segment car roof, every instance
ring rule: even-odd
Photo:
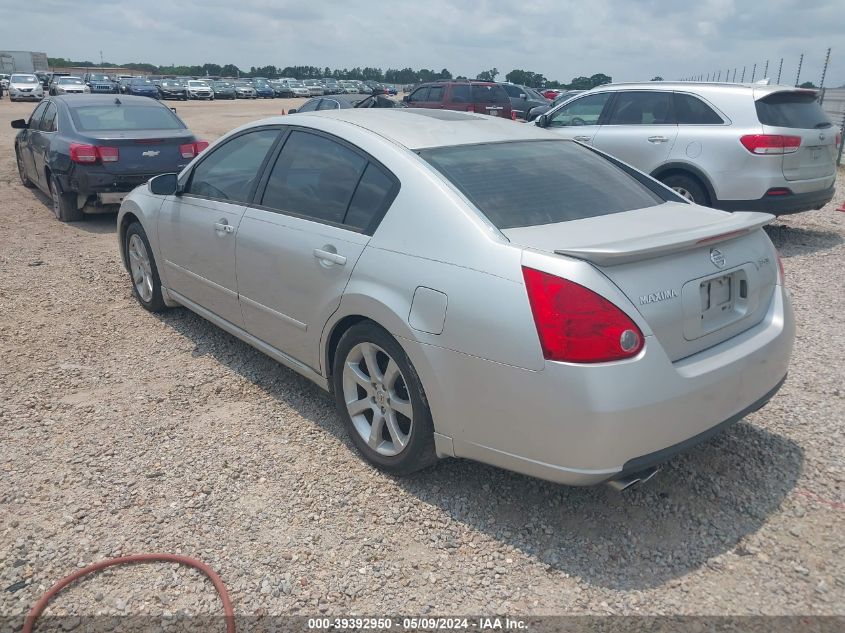
[[[114,104],[118,99],[121,105],[158,105],[161,107],[167,107],[155,100],[143,96],[121,95],[109,94],[111,95],[85,94],[79,94],[77,95],[67,96],[63,95],[51,97],[53,100],[61,102],[70,108],[98,105],[105,105]]]
[[[302,113],[295,115],[298,121],[319,118],[331,118],[369,131],[412,150],[435,147],[520,140],[562,140],[557,136],[533,125],[517,123],[507,119],[450,110],[406,108],[385,109],[353,108]],[[289,124],[291,119],[278,117],[264,122]]]
[[[763,96],[773,93],[786,91],[811,92],[817,92],[811,89],[804,89],[786,85],[754,83],[705,82],[665,81],[659,82],[637,82],[605,84],[594,88],[588,92],[598,92],[608,90],[630,89],[643,90],[667,90],[691,92],[706,92],[710,91],[744,93],[752,92],[756,95]]]

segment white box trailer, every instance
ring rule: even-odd
[[[42,52],[24,51],[0,51],[0,72],[7,73],[17,72],[30,73],[49,70],[48,61],[46,54]]]

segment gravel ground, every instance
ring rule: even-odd
[[[12,149],[13,130],[0,126],[0,488],[0,616],[21,615],[52,583],[79,567],[109,556],[158,551],[192,555],[212,564],[229,586],[238,614],[709,614],[845,614],[845,443],[843,439],[843,314],[845,310],[845,213],[835,212],[845,195],[821,210],[780,219],[768,230],[782,254],[797,313],[798,338],[789,379],[772,403],[719,437],[675,459],[647,485],[620,494],[605,488],[568,488],[455,459],[410,478],[397,481],[364,465],[347,440],[329,398],[309,383],[183,308],[152,316],[136,305],[118,258],[113,214],[65,225],[55,220],[45,198],[19,185]],[[47,610],[53,614],[218,613],[219,605],[211,585],[197,573],[167,565],[115,569],[69,588]],[[290,108],[292,101],[174,104],[199,137],[211,139],[238,124]],[[3,121],[28,115],[33,106],[0,101]]]

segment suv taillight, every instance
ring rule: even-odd
[[[96,146],[85,144],[75,143],[71,143],[69,150],[71,160],[76,163],[83,164],[94,164],[100,161],[104,163],[111,162],[117,162],[119,159],[119,148],[115,147],[101,146]]]
[[[797,136],[755,134],[742,136],[739,140],[745,148],[750,152],[756,154],[781,154],[792,153],[798,150],[801,144],[801,137]]]
[[[838,149],[841,144],[842,140],[842,136],[841,133],[837,133],[835,137],[835,147]]]
[[[545,359],[577,363],[596,363],[627,359],[637,355],[643,349],[644,341],[641,330],[621,309],[603,297],[580,285],[560,277],[523,266],[523,275],[533,316]]]
[[[474,113],[476,112],[475,107],[474,105],[468,105],[466,109],[467,112]]]

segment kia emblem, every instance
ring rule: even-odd
[[[712,263],[716,266],[720,268],[724,267],[726,262],[725,258],[722,252],[715,248],[710,249],[710,258]]]

